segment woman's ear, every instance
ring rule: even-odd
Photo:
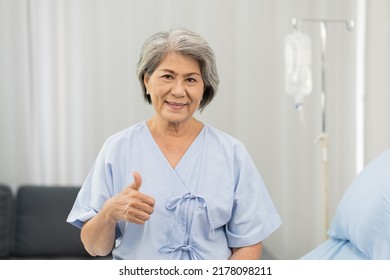
[[[146,74],[145,74],[143,79],[144,85],[146,89],[147,93],[148,92],[149,78],[150,77]]]

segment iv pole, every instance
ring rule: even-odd
[[[328,158],[329,136],[326,129],[326,56],[327,34],[327,23],[341,23],[345,24],[348,31],[352,31],[354,27],[354,20],[323,19],[302,19],[292,18],[292,27],[298,31],[303,22],[318,23],[320,24],[321,46],[321,111],[322,118],[321,129],[321,133],[317,138],[315,142],[320,143],[321,151],[322,177],[322,191],[323,199],[324,227],[324,238],[327,239],[327,231],[329,226],[328,195]]]

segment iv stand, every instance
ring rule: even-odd
[[[317,138],[315,142],[320,143],[321,151],[322,177],[322,191],[323,199],[324,227],[324,239],[327,240],[327,231],[329,226],[328,195],[328,158],[329,136],[326,130],[326,56],[327,34],[327,23],[341,23],[345,24],[348,31],[352,31],[354,27],[354,20],[323,19],[302,19],[292,18],[292,25],[295,30],[299,30],[299,29],[303,22],[314,22],[320,24],[321,46],[321,105],[322,113],[321,111],[322,119],[321,127],[322,129],[320,134]]]

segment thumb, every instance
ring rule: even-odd
[[[138,191],[140,188],[142,183],[142,179],[141,175],[137,172],[133,172],[134,181],[131,185],[131,188]]]

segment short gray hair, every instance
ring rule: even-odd
[[[199,107],[199,110],[203,110],[205,106],[209,104],[214,97],[217,91],[219,83],[219,79],[216,66],[215,55],[208,42],[196,33],[187,29],[179,28],[168,32],[162,31],[153,35],[146,40],[142,48],[136,71],[142,88],[144,97],[147,102],[151,105],[151,99],[147,92],[144,82],[144,75],[151,76],[152,74],[167,54],[175,53],[195,59],[199,64],[203,81],[205,86],[202,100]]]

